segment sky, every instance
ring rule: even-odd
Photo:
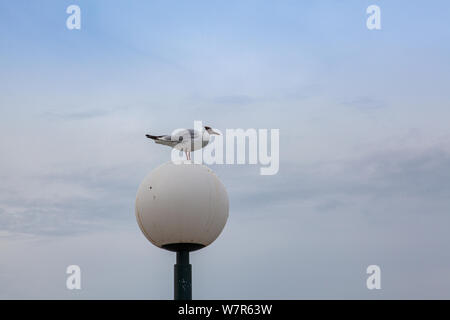
[[[230,208],[228,221],[221,235],[212,245],[191,254],[194,299],[450,299],[450,291],[450,87],[450,4],[446,1],[383,1],[379,0],[317,1],[143,1],[70,0],[0,1],[0,299],[172,299],[174,254],[151,245],[140,231],[135,219],[134,204],[138,185],[151,170],[170,159],[170,149],[148,141],[144,134],[166,134],[177,128],[190,128],[196,119],[222,131],[228,128],[280,129],[280,168],[276,175],[260,176],[258,165],[210,165],[228,190]],[[66,289],[67,266],[76,264],[82,269],[82,290]],[[381,30],[368,30],[366,8],[374,3],[381,8]],[[67,7],[74,4],[81,8],[81,30],[66,29]],[[367,266],[378,265],[381,271],[381,290],[367,290]]]

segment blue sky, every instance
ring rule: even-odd
[[[194,298],[288,298],[450,298],[450,239],[446,227],[450,222],[450,131],[447,123],[450,116],[450,30],[448,20],[450,5],[445,1],[197,1],[72,1],[1,1],[0,6],[0,202],[0,298],[98,298],[171,299],[173,254],[151,246],[140,232],[134,217],[134,200],[139,183],[149,171],[170,158],[170,150],[145,141],[144,133],[168,133],[176,128],[192,126],[195,119],[224,131],[228,128],[280,128],[280,172],[274,176],[259,176],[259,166],[212,166],[229,191],[231,215],[222,235],[209,247],[193,254]],[[66,266],[79,263],[83,276],[83,289],[77,293],[65,289]],[[367,291],[365,268],[370,264],[379,264],[382,271],[382,291]],[[380,5],[382,30],[370,32],[366,27],[366,8],[372,4]],[[81,30],[66,29],[66,8],[73,3],[81,7]]]

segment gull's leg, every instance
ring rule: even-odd
[[[186,158],[188,161],[188,154],[186,150],[185,151]]]

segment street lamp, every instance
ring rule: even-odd
[[[137,194],[135,210],[136,218],[140,228],[147,239],[156,246],[167,250],[176,252],[176,263],[174,267],[174,300],[192,300],[192,270],[189,261],[189,252],[203,248],[209,245],[219,236],[227,221],[229,207],[228,196],[225,188],[213,171],[206,166],[189,162],[176,164],[172,162],[167,162],[150,172],[140,185]]]

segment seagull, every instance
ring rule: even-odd
[[[221,135],[208,126],[205,126],[200,133],[198,130],[192,129],[183,129],[175,131],[172,135],[161,135],[157,136],[146,134],[146,137],[155,141],[155,143],[160,144],[166,145],[179,150],[185,152],[187,160],[191,160],[190,155],[191,151],[195,151],[201,149],[207,145],[210,141],[211,135]]]

